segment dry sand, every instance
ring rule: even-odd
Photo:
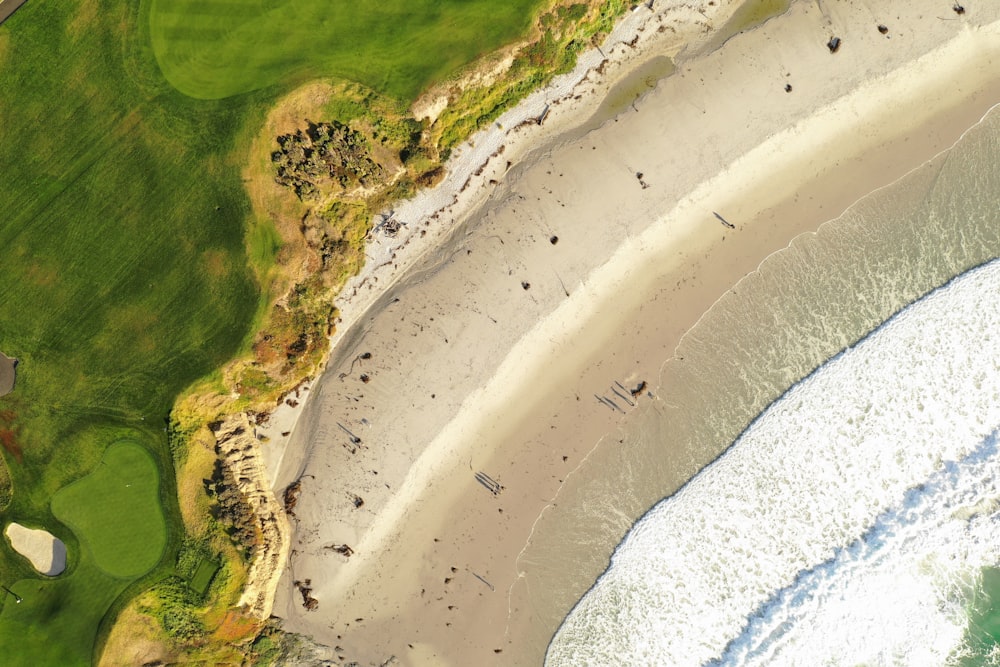
[[[589,134],[571,133],[507,171],[489,196],[401,280],[383,292],[353,326],[342,327],[327,373],[313,386],[285,453],[272,455],[277,489],[301,479],[290,564],[274,609],[290,629],[311,634],[350,660],[377,664],[394,655],[403,665],[539,664],[545,647],[525,640],[530,610],[510,609],[509,592],[519,579],[519,556],[541,511],[555,500],[562,482],[623,415],[593,398],[600,394],[629,409],[615,393],[653,379],[682,336],[718,297],[797,234],[814,229],[863,195],[896,179],[952,143],[999,99],[1000,7],[976,6],[959,20],[946,2],[796,2],[789,13],[705,56],[679,61],[678,71],[626,113]],[[307,579],[320,607],[307,613],[292,581]],[[504,485],[496,496],[476,479],[479,471]],[[844,42],[833,55],[824,44],[836,33]],[[328,548],[346,544],[355,552],[349,558]],[[736,224],[726,229],[712,212]]]
[[[6,395],[12,391],[15,385],[16,375],[17,359],[9,357],[0,352],[0,396]]]
[[[66,549],[63,542],[44,529],[31,529],[12,521],[5,530],[5,534],[10,542],[13,549],[29,560],[37,571],[44,575],[55,576],[62,573],[66,566]]]

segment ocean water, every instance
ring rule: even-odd
[[[840,217],[773,256],[711,309],[662,368],[655,401],[632,414],[620,431],[601,442],[536,526],[534,537],[519,559],[522,583],[511,592],[512,607],[528,609],[537,633],[526,641],[547,645],[546,665],[999,665],[1000,549],[1000,262],[1000,191],[1000,114],[993,112],[944,154],[892,185],[869,195]]]
[[[1000,261],[968,273],[903,310],[869,337],[827,363],[769,407],[724,455],[637,523],[613,557],[611,567],[568,618],[549,649],[550,664],[697,665],[943,664],[960,647],[968,623],[967,614],[982,568],[1000,564],[1000,457],[995,430],[1000,429]]]

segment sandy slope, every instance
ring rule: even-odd
[[[326,375],[313,386],[283,458],[272,456],[276,489],[301,478],[290,565],[279,589],[275,613],[362,664],[395,656],[404,664],[538,664],[545,646],[536,639],[555,629],[528,628],[568,611],[516,608],[509,593],[529,564],[517,561],[536,519],[583,457],[622,415],[593,397],[600,394],[629,409],[616,393],[653,378],[682,335],[723,292],[798,233],[814,228],[872,189],[890,182],[950,144],[1000,98],[998,26],[1000,7],[975,7],[958,21],[946,2],[797,2],[789,14],[731,41],[714,54],[681,61],[678,72],[630,110],[594,132],[570,134],[507,169],[495,163],[480,176],[499,184],[466,190],[469,206],[488,193],[488,200],[462,214],[462,200],[452,212],[459,224],[449,235],[414,214],[407,221],[412,231],[425,228],[435,244],[414,269],[388,289],[379,288],[374,274],[357,286],[374,304],[341,332]],[[307,613],[291,582],[308,578],[320,608]],[[504,485],[494,496],[475,478],[480,471]],[[831,55],[824,44],[834,33],[844,40],[838,53]],[[580,105],[564,115],[564,129],[584,116]],[[354,549],[349,558],[327,548],[344,544]],[[711,213],[720,212],[736,229],[724,227]],[[664,51],[650,44],[646,58]]]

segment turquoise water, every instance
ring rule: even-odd
[[[537,636],[529,640],[547,643],[566,615],[608,566],[608,557],[637,518],[729,447],[768,406],[825,362],[857,343],[903,308],[966,271],[1000,256],[1000,115],[994,112],[947,152],[890,187],[871,194],[817,233],[798,238],[789,249],[773,256],[714,307],[682,343],[677,355],[685,361],[668,361],[663,366],[655,403],[633,414],[621,433],[612,438],[621,447],[599,447],[540,521],[531,544],[520,560],[524,583],[512,592],[512,603],[533,610]],[[736,641],[750,614],[789,586],[787,578],[815,567],[836,548],[849,548],[912,485],[926,484],[948,460],[957,466],[975,446],[950,442],[951,453],[929,456],[920,431],[913,432],[909,446],[893,453],[906,466],[922,462],[929,466],[900,479],[895,498],[872,499],[850,530],[786,549],[813,554],[813,560],[795,561],[759,589],[750,608],[737,609],[718,639],[705,639],[707,660],[722,660],[727,642]],[[947,655],[953,664],[993,664],[997,583],[988,557],[967,562],[948,608],[964,610],[933,655]],[[551,649],[549,664],[588,664],[568,657],[622,635],[639,637],[634,605],[625,587],[597,604],[608,623],[603,631],[569,632],[572,616],[562,631],[578,648],[562,654],[558,637]],[[644,622],[670,643],[681,645],[689,632],[701,638],[710,634],[707,617],[692,616],[669,623],[671,602]],[[686,530],[714,553],[732,551],[733,534],[691,526]],[[815,522],[844,514],[842,508],[824,505],[818,497],[801,503]],[[775,503],[766,515],[772,523],[743,530],[756,535],[787,522],[791,508]],[[666,570],[686,581],[704,576],[704,558]],[[914,349],[929,346],[919,338],[894,352],[897,359],[910,359]],[[760,469],[768,469],[788,456],[778,452],[759,458]],[[978,382],[994,381],[997,357],[985,356],[987,373]],[[759,547],[745,547],[740,567],[759,558]],[[801,407],[798,421],[830,421]],[[932,387],[929,374],[923,383],[920,369],[911,375],[917,385]],[[868,664],[895,664],[891,651]],[[746,475],[727,478],[730,488],[746,484]],[[708,495],[680,514],[694,516],[693,507],[707,506]],[[721,593],[723,601],[740,598],[734,590]],[[764,512],[758,508],[748,514],[756,520]],[[917,586],[912,579],[899,591]],[[631,583],[642,588],[640,574]],[[983,444],[986,431],[973,442]]]

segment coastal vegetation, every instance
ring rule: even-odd
[[[0,519],[48,527],[68,548],[68,570],[56,578],[41,577],[5,542],[0,550],[0,583],[12,592],[0,600],[0,653],[22,664],[120,664],[140,644],[156,659],[239,664],[248,655],[271,655],[285,641],[277,630],[235,610],[261,536],[250,528],[238,485],[220,469],[211,422],[238,411],[262,414],[302,379],[320,370],[335,315],[332,297],[361,263],[373,212],[440,179],[450,148],[573,61],[627,7],[618,0],[584,3],[386,2],[373,9],[316,2],[245,3],[85,1],[78,3],[28,3],[0,30],[0,157],[7,178],[0,192],[0,236],[6,280],[0,287],[0,348],[20,361],[15,391],[0,398]],[[283,117],[280,113],[306,82],[320,77],[322,93]],[[416,99],[445,102],[439,113],[419,116],[412,111]],[[325,145],[318,162],[305,156]],[[302,158],[284,160],[284,147]]]

